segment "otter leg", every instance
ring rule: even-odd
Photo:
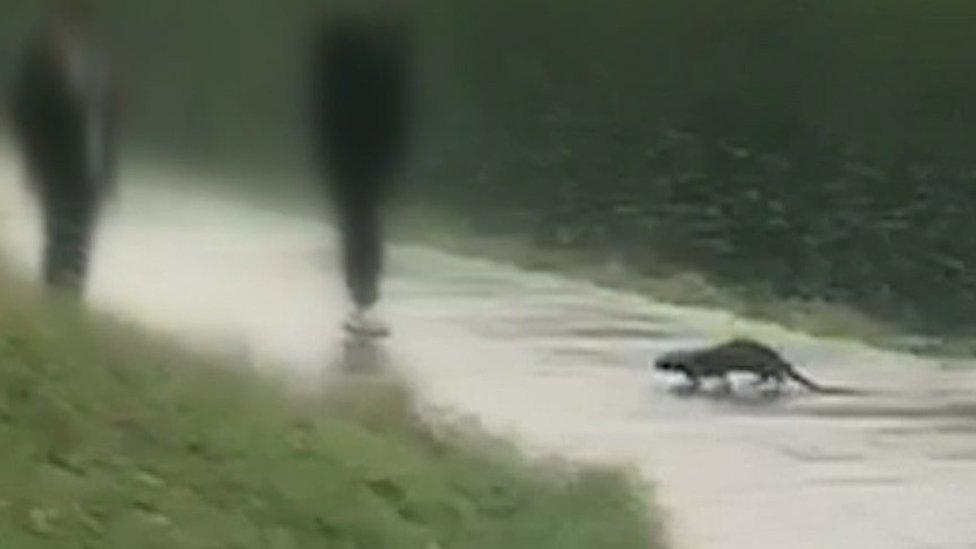
[[[772,377],[772,375],[767,372],[761,372],[756,375],[758,376],[752,383],[753,386],[759,386],[767,384]]]
[[[724,394],[731,393],[733,389],[733,386],[731,381],[726,374],[719,377],[721,383],[719,387],[719,392]]]
[[[696,375],[687,369],[682,369],[682,372],[685,376],[689,383],[688,390],[691,391],[696,391],[700,388],[701,384],[700,378]]]

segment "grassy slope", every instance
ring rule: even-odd
[[[627,474],[594,469],[579,470],[527,461],[505,443],[446,424],[435,430],[416,419],[409,395],[393,386],[345,386],[342,398],[323,396],[301,399],[286,393],[280,383],[188,353],[111,320],[89,315],[68,304],[38,297],[15,281],[0,277],[0,505],[0,547],[288,548],[292,547],[341,548],[643,548],[659,546],[657,528],[650,523],[647,502]]]

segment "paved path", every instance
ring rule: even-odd
[[[474,414],[490,429],[517,437],[528,449],[635,466],[657,485],[658,500],[668,512],[676,549],[921,549],[976,548],[976,370],[969,365],[930,362],[847,343],[810,338],[719,312],[666,306],[636,296],[597,289],[589,285],[413,247],[393,249],[386,288],[386,314],[396,330],[384,349],[389,365],[415,385],[428,403]],[[345,306],[336,268],[333,233],[316,221],[283,215],[188,189],[187,177],[128,167],[124,176],[141,184],[125,190],[103,226],[96,251],[91,298],[94,305],[199,345],[241,351],[259,366],[285,366],[305,380],[322,378],[342,352],[338,329]],[[818,380],[875,389],[873,397],[845,398],[794,394],[774,401],[750,397],[680,397],[647,371],[648,359],[662,350],[744,333],[774,343]],[[33,207],[18,185],[12,163],[0,160],[0,239],[14,265],[34,274],[39,246]]]

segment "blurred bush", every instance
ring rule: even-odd
[[[841,300],[919,330],[970,332],[976,325],[976,235],[976,164],[973,160],[976,80],[969,60],[976,38],[976,4],[959,0],[658,0],[649,3],[618,0],[429,0],[419,4],[423,74],[417,136],[405,196],[467,213],[478,231],[529,235],[543,245],[603,250],[641,270],[659,261],[678,261],[724,281],[782,295]],[[130,72],[130,133],[136,146],[218,168],[250,171],[257,164],[306,171],[309,165],[305,131],[305,43],[319,3],[312,0],[232,0],[149,2],[104,0],[106,23]],[[5,47],[21,39],[37,7],[21,2],[5,8],[0,33]],[[1,74],[9,74],[12,48],[0,48]]]

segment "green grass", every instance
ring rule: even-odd
[[[348,382],[316,396],[296,396],[282,382],[212,358],[198,356],[121,323],[84,312],[72,304],[42,297],[18,282],[0,276],[0,502],[0,547],[23,549],[39,547],[198,548],[495,548],[610,549],[661,547],[659,528],[653,523],[646,490],[630,473],[528,460],[509,444],[462,423],[419,418],[411,395],[394,382]]]

